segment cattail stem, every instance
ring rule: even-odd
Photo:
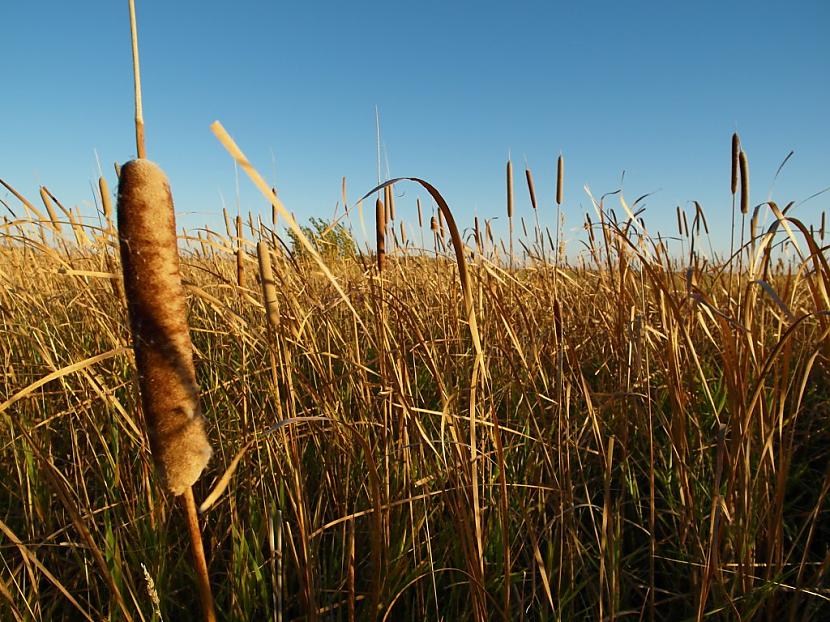
[[[130,24],[131,31],[132,53],[134,80],[135,116],[135,124],[137,157],[141,159],[146,157],[142,103],[139,59],[136,21],[134,0],[129,0]]]
[[[182,496],[182,500],[186,512],[188,528],[192,544],[193,559],[197,577],[201,604],[204,616],[205,622],[216,622],[216,618],[211,587],[209,580],[209,575],[194,496],[191,487],[187,487]]]
[[[513,220],[514,198],[512,161],[508,159],[506,171],[507,197],[507,211],[509,234],[509,256],[510,266],[512,269],[513,263]]]

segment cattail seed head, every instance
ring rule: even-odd
[[[749,199],[749,175],[747,158],[745,152],[741,149],[739,156],[740,182],[740,189],[741,191],[740,202],[741,214],[748,214]]]
[[[533,179],[532,173],[530,169],[526,167],[526,179],[529,193],[531,201],[532,207],[535,211],[537,208],[537,204]]]
[[[731,155],[731,194],[735,196],[738,186],[739,153],[740,153],[740,140],[738,135],[735,131],[732,136]]]
[[[507,216],[509,219],[513,217],[514,200],[513,185],[513,176],[512,161],[508,159],[506,172],[507,194]]]
[[[385,240],[386,218],[384,202],[377,198],[376,203],[376,231],[377,253],[377,263],[378,271],[382,273],[385,256]]]
[[[421,202],[420,198],[417,198],[416,201],[417,210],[418,218],[419,228],[423,228],[423,218],[422,211]]]
[[[99,179],[99,191],[101,195],[102,205],[108,229],[112,227],[112,219],[113,215],[111,197],[106,179],[102,176]]]
[[[563,189],[564,167],[564,163],[563,156],[559,155],[557,163],[557,174],[556,197],[556,201],[557,205],[561,205],[563,200]]]
[[[267,244],[263,240],[257,243],[257,252],[259,264],[260,277],[263,291],[263,299],[268,323],[272,330],[276,333],[279,323],[279,309],[276,291],[276,286],[273,274],[271,259]]]
[[[53,204],[48,192],[45,187],[41,186],[40,189],[40,195],[49,216],[52,228],[56,233],[61,233],[61,227],[56,215]]]
[[[150,161],[139,159],[122,166],[118,193],[117,212],[124,285],[134,344],[139,385],[152,453],[169,491],[179,496],[197,480],[208,462],[212,453],[198,401],[198,390],[186,313],[185,294],[180,275],[173,202],[168,182],[162,170]]]
[[[385,187],[385,198],[386,214],[387,224],[391,221],[395,221],[395,207],[393,187],[390,185]]]

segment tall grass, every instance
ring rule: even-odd
[[[380,273],[372,251],[333,260],[327,277],[309,253],[301,260],[286,252],[279,233],[261,225],[250,241],[242,228],[180,240],[198,383],[215,455],[195,487],[197,498],[211,497],[202,517],[212,585],[220,619],[399,620],[823,620],[830,617],[828,578],[830,531],[829,270],[822,241],[775,204],[764,204],[774,223],[727,260],[701,255],[704,222],[699,206],[690,225],[680,214],[683,253],[632,216],[620,221],[600,199],[584,252],[577,261],[562,253],[556,272],[540,252],[525,260],[485,249],[480,231],[473,263],[449,210],[431,218],[433,249],[388,246]],[[89,243],[33,212],[19,195],[24,214],[0,226],[0,366],[0,462],[5,470],[0,486],[0,619],[193,619],[197,610],[181,517],[158,485],[131,382],[128,321],[113,280],[119,278],[112,229],[77,222]],[[240,287],[236,251],[256,243],[260,270],[247,273],[248,287]],[[386,215],[378,209],[377,233],[386,235]],[[538,225],[533,240],[519,240],[526,250],[540,244]]]

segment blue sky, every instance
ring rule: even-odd
[[[511,151],[516,169],[517,215],[531,214],[522,174],[525,158],[533,170],[544,223],[553,225],[555,160],[561,151],[566,159],[565,211],[568,229],[578,227],[590,202],[582,187],[588,184],[595,196],[617,189],[625,169],[624,193],[629,200],[651,191],[646,219],[650,229],[674,232],[674,206],[702,202],[718,241],[728,240],[730,136],[737,129],[750,162],[753,204],[767,198],[776,168],[791,150],[796,151],[777,181],[772,196],[782,204],[803,199],[830,185],[830,2],[804,2],[393,2],[137,1],[148,156],[163,166],[171,180],[180,226],[221,225],[221,197],[236,210],[234,164],[208,128],[218,118],[299,219],[331,216],[345,175],[351,202],[376,184],[375,106],[379,107],[383,145],[391,176],[423,176],[442,192],[462,224],[470,226],[474,214],[505,224],[504,164]],[[0,99],[0,176],[34,201],[42,183],[63,201],[93,215],[91,185],[97,178],[96,150],[112,187],[116,186],[111,163],[135,157],[127,0],[112,2],[5,2],[0,5],[0,71],[3,77]],[[242,212],[271,214],[264,201],[245,178],[239,179]],[[398,216],[415,223],[415,185],[398,189]],[[795,215],[814,223],[830,201],[828,193],[799,206]],[[15,205],[4,189],[0,197]]]

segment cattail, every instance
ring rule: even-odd
[[[512,219],[513,215],[514,202],[513,181],[513,176],[512,161],[508,159],[506,172],[507,194],[507,215],[508,219]]]
[[[401,242],[404,247],[406,246],[407,242],[407,237],[405,228],[404,221],[400,221],[400,230]]]
[[[477,248],[480,254],[482,251],[482,240],[480,231],[479,220],[476,215],[474,218],[474,235]]]
[[[341,197],[345,213],[348,217],[349,210],[347,200],[347,186],[346,177],[343,175],[341,185]]]
[[[119,184],[117,210],[120,245],[125,291],[133,338],[140,391],[153,456],[169,491],[176,496],[185,493],[200,476],[212,453],[198,402],[198,391],[186,314],[185,294],[180,275],[173,204],[168,182],[162,170],[151,161],[138,159],[123,165]]]
[[[236,221],[236,259],[237,285],[241,288],[245,286],[244,262],[243,233],[243,222],[241,216],[237,214]]]
[[[276,333],[279,322],[279,310],[275,284],[272,267],[270,254],[267,245],[263,240],[257,243],[257,252],[259,264],[260,276],[263,292],[263,299],[268,322],[272,330]]]
[[[417,212],[418,218],[419,228],[423,228],[423,220],[421,202],[420,198],[416,198],[416,202]]]
[[[681,215],[681,211],[680,206],[677,206],[676,209],[678,232],[679,236],[683,237],[683,221]]]
[[[731,169],[731,193],[734,197],[737,191],[738,185],[739,156],[740,152],[740,140],[736,131],[732,136],[731,157],[732,164]]]
[[[437,234],[438,230],[438,224],[437,220],[435,216],[432,216],[430,220],[430,228],[432,232]]]
[[[387,222],[395,220],[395,209],[394,194],[393,187],[390,185],[385,187],[385,198],[386,214]]]
[[[112,229],[112,208],[111,197],[107,183],[104,177],[102,175],[99,179],[99,191],[101,195],[103,210],[108,229]]]
[[[556,197],[556,201],[557,205],[561,205],[563,201],[563,189],[564,167],[564,163],[563,156],[559,155],[557,163],[557,174]]]
[[[533,179],[532,173],[530,169],[526,167],[526,179],[531,201],[532,207],[535,211],[537,208],[537,204]]]
[[[386,218],[384,203],[378,198],[376,201],[376,230],[377,252],[377,263],[378,271],[382,273],[385,256],[385,240]]]
[[[825,235],[825,213],[826,212],[822,211],[821,218],[820,231],[820,235],[821,241],[824,241]]]
[[[232,230],[228,213],[226,208],[223,208],[223,214],[226,232],[227,236],[229,240],[233,237]]]
[[[749,199],[749,175],[747,158],[744,151],[740,150],[739,158],[740,180],[740,187],[741,191],[740,202],[741,214],[748,214]]]
[[[56,233],[61,234],[61,227],[54,210],[54,205],[48,192],[45,187],[41,186],[40,189],[40,195],[50,219],[52,228]]]

